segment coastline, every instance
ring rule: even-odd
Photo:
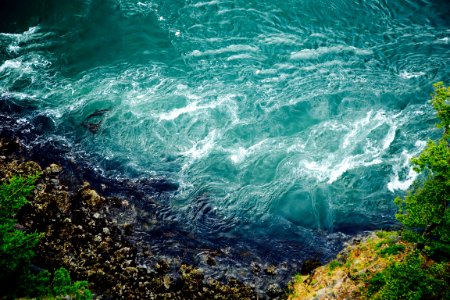
[[[68,184],[63,179],[64,169],[59,165],[52,163],[45,167],[20,155],[23,146],[18,141],[2,139],[0,141],[0,174],[3,181],[15,175],[27,176],[38,172],[42,174],[38,180],[28,205],[20,211],[18,226],[24,230],[43,232],[44,236],[39,245],[33,262],[37,267],[52,270],[60,266],[66,267],[75,279],[89,280],[96,299],[134,298],[157,299],[182,299],[186,298],[197,299],[211,298],[220,299],[258,299],[255,289],[232,278],[225,283],[204,276],[202,270],[184,262],[179,262],[179,267],[174,273],[169,261],[160,260],[152,266],[143,265],[140,261],[154,255],[149,247],[139,247],[130,238],[134,232],[133,223],[134,207],[124,198],[102,196],[86,182],[79,184]],[[272,291],[272,296],[278,297],[283,292],[279,289]]]
[[[345,246],[335,259],[325,265],[318,267],[308,274],[302,275],[298,275],[291,281],[289,300],[326,299],[371,299],[372,295],[368,295],[369,283],[373,277],[387,269],[395,263],[400,263],[406,260],[409,255],[415,251],[416,246],[412,243],[401,240],[399,232],[394,231],[376,231],[365,235],[352,238]],[[387,249],[393,245],[398,245],[402,250],[397,253],[386,254]]]
[[[3,167],[14,161],[9,167],[10,174],[20,169],[19,164],[28,163],[34,169],[42,169],[45,176],[39,181],[48,181],[41,185],[48,201],[56,194],[63,198],[63,207],[37,202],[33,209],[43,209],[39,214],[32,210],[35,220],[29,229],[34,230],[37,223],[41,232],[49,228],[60,228],[48,239],[61,242],[52,250],[41,251],[42,261],[47,262],[44,254],[59,257],[61,249],[79,249],[79,241],[71,235],[87,234],[89,239],[83,241],[88,249],[98,241],[117,239],[123,247],[116,248],[102,244],[105,257],[123,248],[129,248],[137,270],[129,269],[131,273],[125,276],[133,279],[142,274],[151,281],[150,290],[158,295],[168,293],[174,297],[208,291],[216,295],[236,295],[240,299],[286,299],[287,287],[293,276],[312,260],[324,262],[330,260],[340,249],[336,246],[341,244],[347,239],[347,235],[334,235],[333,249],[324,249],[323,253],[310,253],[306,256],[298,255],[303,249],[299,249],[297,243],[286,242],[286,248],[273,249],[269,241],[260,241],[258,245],[251,244],[252,240],[239,241],[239,237],[234,238],[220,237],[209,239],[194,235],[184,229],[176,222],[170,220],[166,221],[161,213],[169,209],[170,194],[176,189],[176,184],[162,178],[132,180],[116,178],[109,178],[91,167],[88,161],[76,157],[71,151],[70,146],[59,140],[43,140],[42,136],[53,130],[51,118],[41,115],[23,118],[21,114],[28,109],[3,99],[2,106],[0,137],[2,141],[1,154]],[[110,259],[82,257],[90,263],[78,263],[71,253],[67,250],[64,258],[60,257],[57,263],[65,265],[71,270],[69,263],[88,266],[82,270],[75,270],[74,279],[90,279],[87,267],[91,267],[89,274],[95,278],[98,265],[112,264]],[[100,280],[110,294],[111,285],[104,280],[111,274],[102,270]],[[114,292],[117,297],[124,293],[127,287],[117,287]],[[186,287],[194,283],[194,291],[185,292]],[[66,243],[58,234],[65,233]],[[193,271],[197,279],[189,279]],[[58,220],[54,225],[48,220]],[[137,266],[146,266],[141,271]],[[167,290],[169,280],[172,284]],[[132,279],[139,283],[144,281]]]
[[[360,300],[364,283],[356,280],[349,270],[365,274],[367,265],[354,265],[355,250],[363,261],[373,261],[380,271],[388,265],[384,259],[380,261],[373,257],[375,241],[377,237],[375,232],[364,232],[343,243],[342,249],[334,259],[323,265],[323,260],[305,259],[300,268],[294,265],[282,266],[293,274],[285,286],[277,276],[280,271],[278,266],[252,263],[250,267],[254,281],[241,281],[231,276],[215,278],[207,268],[214,268],[222,254],[213,249],[189,249],[197,252],[201,262],[192,260],[187,257],[163,256],[152,248],[151,240],[140,240],[135,233],[141,220],[137,207],[125,195],[133,196],[133,186],[123,189],[107,189],[104,182],[96,183],[97,189],[72,168],[66,169],[60,164],[33,161],[27,147],[19,139],[1,135],[0,140],[0,177],[4,181],[14,175],[28,176],[37,172],[42,174],[37,183],[29,204],[19,213],[19,226],[25,230],[43,232],[46,236],[40,243],[33,263],[39,268],[53,270],[61,266],[67,268],[76,280],[88,280],[95,299],[135,299],[139,298],[152,299],[342,299],[349,297]],[[262,290],[253,283],[259,281],[269,281]],[[173,232],[158,232],[164,237],[170,238]],[[330,265],[339,261],[339,267],[330,271]],[[150,189],[148,202],[152,202]],[[361,245],[367,246],[362,252]]]

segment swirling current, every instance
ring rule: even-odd
[[[170,182],[170,189],[152,195],[159,208],[152,210],[151,216],[141,215],[142,233],[162,255],[175,255],[187,247],[200,249],[203,244],[242,254],[230,255],[224,262],[228,267],[208,267],[216,276],[229,271],[230,265],[246,268],[251,260],[286,265],[285,279],[297,271],[302,260],[315,257],[326,260],[336,253],[344,237],[362,231],[393,226],[395,208],[391,199],[405,191],[417,176],[409,165],[409,159],[421,151],[427,139],[433,136],[434,114],[428,103],[432,83],[439,81],[450,82],[450,2],[425,0],[317,0],[257,1],[253,0],[171,1],[150,0],[19,1],[5,0],[0,7],[0,93],[2,113],[13,104],[25,108],[14,122],[33,124],[39,128],[35,143],[57,142],[67,146],[65,155],[77,159],[105,178],[141,182],[145,179]],[[160,233],[172,228],[184,233],[177,239]],[[164,229],[154,231],[151,218],[156,218]],[[250,276],[244,271],[234,271],[233,276],[243,278]],[[145,211],[142,197],[133,199]]]

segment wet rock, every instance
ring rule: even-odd
[[[138,269],[134,267],[126,267],[124,270],[127,274],[133,277],[137,277],[138,273]]]
[[[322,266],[323,264],[318,260],[313,259],[309,260],[306,260],[303,264],[301,268],[300,274],[303,275],[308,275],[312,273],[316,268]]]
[[[82,189],[81,188],[80,194],[83,200],[91,209],[98,209],[105,201],[105,199],[98,194],[95,190],[91,189],[89,183],[85,182]]]
[[[254,274],[256,274],[260,272],[261,272],[261,266],[254,262],[251,265],[251,269]]]
[[[133,229],[133,225],[129,223],[126,223],[124,224],[123,225],[124,232],[126,235],[130,235],[132,233]]]
[[[267,275],[271,275],[272,276],[276,275],[277,271],[275,266],[272,265],[268,266],[268,267],[264,269],[264,271]]]
[[[213,257],[209,256],[206,258],[206,263],[210,266],[215,266],[216,264],[216,262]]]
[[[57,174],[61,172],[62,172],[62,167],[59,165],[53,163],[51,164],[46,168],[44,172],[48,174]]]
[[[197,283],[203,280],[204,277],[201,271],[201,270],[195,268],[191,266],[184,264],[182,264],[180,268],[180,273],[183,280],[193,283]]]
[[[170,265],[164,260],[160,260],[154,265],[154,269],[142,267],[142,259],[153,260],[152,245],[147,245],[138,251],[137,244],[130,242],[133,235],[136,212],[134,206],[128,200],[101,197],[86,181],[82,186],[75,184],[67,186],[66,170],[56,164],[51,164],[43,171],[36,162],[23,162],[19,159],[10,157],[14,151],[4,150],[0,139],[0,156],[4,156],[4,160],[0,162],[0,178],[8,178],[14,175],[29,175],[38,172],[42,173],[30,198],[30,204],[20,214],[20,229],[43,232],[46,236],[41,240],[38,253],[34,259],[37,266],[47,269],[53,269],[60,266],[67,267],[75,280],[89,280],[92,289],[100,299],[256,299],[256,293],[254,289],[234,279],[223,282],[206,278],[202,270],[181,262],[179,258],[171,258]],[[211,266],[216,265],[213,256],[205,256],[205,262]],[[178,277],[170,273],[172,269],[181,264]]]
[[[159,260],[155,265],[155,270],[159,273],[163,273],[168,272],[166,271],[170,268],[169,267],[166,261],[164,260]]]
[[[267,289],[267,295],[273,299],[280,299],[285,293],[283,289],[282,290],[278,283],[273,283],[269,285]]]
[[[170,277],[171,276],[165,275],[163,278],[163,283],[165,288],[168,289],[169,289],[172,281]]]

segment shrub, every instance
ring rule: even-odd
[[[434,91],[431,102],[435,110],[440,121],[436,127],[443,129],[442,137],[437,141],[429,141],[425,149],[419,156],[412,159],[412,163],[415,170],[423,175],[421,180],[416,182],[405,198],[396,197],[395,202],[399,208],[396,218],[405,225],[407,230],[412,231],[406,235],[410,238],[409,239],[422,244],[425,251],[430,255],[444,259],[449,257],[450,251],[450,213],[449,209],[450,197],[450,88],[446,87],[441,82],[434,85]]]
[[[382,249],[379,253],[382,255],[394,255],[398,254],[402,252],[404,252],[405,248],[403,245],[399,244],[393,244],[395,245],[390,245],[386,248]]]
[[[337,260],[333,260],[329,263],[329,267],[330,271],[332,271],[338,267],[342,266],[341,265]]]
[[[83,300],[92,298],[92,293],[87,289],[88,285],[88,281],[77,281],[73,284],[69,273],[65,268],[61,268],[54,272],[54,277],[52,285],[52,288],[54,295],[69,295],[73,296],[77,299]]]
[[[434,264],[429,268],[425,263],[425,259],[419,252],[415,252],[406,257],[405,261],[396,263],[379,273],[375,274],[369,282],[368,297],[374,299],[449,299],[450,294],[447,285],[448,267],[442,264]]]
[[[34,183],[39,175],[26,177],[12,177],[8,183],[3,183],[0,187],[0,270],[0,282],[2,282],[0,293],[7,293],[18,289],[19,283],[39,281],[45,281],[46,277],[32,274],[29,270],[29,266],[34,253],[33,249],[38,243],[40,236],[38,233],[26,233],[15,228],[17,221],[15,218],[18,211],[21,207],[27,203],[26,197],[30,194],[34,187]]]
[[[404,261],[395,263],[384,270],[376,274],[369,280],[367,293],[369,299],[450,299],[450,266],[448,262],[450,254],[450,214],[449,209],[450,195],[450,89],[441,82],[434,85],[434,91],[431,101],[440,122],[437,127],[443,129],[441,138],[437,141],[429,141],[423,152],[411,161],[416,172],[422,174],[404,198],[398,197],[394,200],[399,209],[396,217],[405,227],[402,231],[402,239],[419,244],[418,250],[408,255]],[[394,243],[388,243],[388,247],[380,251],[381,255],[396,254],[404,250],[404,246]]]
[[[20,208],[28,203],[27,198],[34,188],[34,184],[39,174],[33,176],[23,177],[13,177],[7,182],[3,183],[0,187],[0,290],[0,298],[35,297],[40,297],[45,296],[50,298],[54,297],[59,298],[68,295],[77,299],[92,299],[92,294],[87,288],[89,284],[85,281],[79,281],[72,283],[69,272],[63,268],[58,269],[54,274],[52,285],[50,287],[50,272],[36,267],[32,268],[31,261],[35,254],[34,249],[42,235],[38,233],[27,233],[21,230],[16,229],[17,220],[16,216]]]

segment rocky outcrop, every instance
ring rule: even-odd
[[[138,249],[128,238],[133,230],[133,206],[127,200],[114,197],[104,197],[87,182],[77,186],[70,186],[61,180],[60,175],[65,170],[57,164],[51,164],[43,168],[38,164],[15,155],[20,144],[13,141],[0,140],[0,180],[4,181],[15,175],[25,176],[35,174],[41,174],[36,183],[36,187],[29,200],[30,204],[22,209],[19,216],[20,226],[29,231],[37,231],[43,233],[34,263],[38,267],[52,270],[61,266],[66,267],[75,279],[88,280],[96,298],[135,299],[256,299],[256,294],[253,288],[231,278],[226,283],[206,278],[201,270],[183,262],[176,273],[171,270],[168,262],[161,260],[154,265],[140,264],[142,256],[153,256],[150,245]]]
[[[406,256],[414,250],[414,245],[400,240],[397,232],[375,232],[364,236],[356,237],[349,241],[346,246],[336,257],[336,259],[323,266],[317,268],[309,274],[304,275],[298,274],[291,283],[291,292],[289,299],[297,299],[301,300],[314,299],[367,299],[366,294],[367,282],[375,275],[397,261],[403,261]],[[390,255],[382,251],[393,245],[400,245],[402,251]]]

